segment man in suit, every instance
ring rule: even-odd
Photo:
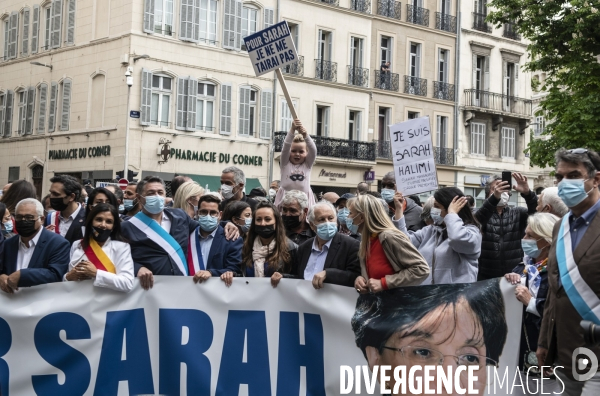
[[[71,176],[67,175],[57,175],[50,180],[51,184],[50,191],[50,205],[56,212],[51,214],[45,219],[44,226],[49,230],[65,238],[71,245],[75,242],[83,238],[83,232],[82,228],[85,222],[85,208],[79,203],[81,194],[83,189],[79,182]]]
[[[198,218],[199,226],[191,238],[192,247],[191,252],[193,256],[188,258],[188,263],[193,263],[194,269],[194,283],[205,281],[214,276],[222,277],[229,285],[234,274],[241,273],[242,250],[243,242],[242,238],[227,241],[224,230],[219,224],[222,214],[218,209],[222,199],[216,194],[209,193],[202,196],[199,200]]]
[[[594,151],[583,149],[566,150],[562,149],[556,153],[556,170],[555,177],[558,182],[558,194],[570,210],[555,226],[552,244],[550,248],[547,266],[549,289],[541,326],[537,352],[539,364],[547,366],[563,366],[556,369],[556,374],[564,384],[566,395],[600,395],[600,372],[591,373],[591,378],[577,378],[589,371],[592,361],[588,358],[587,369],[580,371],[581,358],[576,361],[575,349],[582,347],[589,348],[596,356],[600,358],[600,347],[585,344],[584,331],[579,325],[582,318],[600,324],[598,319],[600,299],[600,268],[598,264],[600,257],[600,195],[598,188],[600,184],[600,156]]]
[[[359,249],[359,242],[338,232],[336,212],[332,204],[328,202],[319,202],[310,208],[307,216],[310,226],[317,236],[308,240],[299,246],[296,258],[296,265],[298,278],[312,281],[315,290],[322,288],[324,283],[329,283],[352,287],[356,278],[360,275],[361,271],[358,255]]]
[[[16,206],[15,214],[16,228],[19,234],[4,242],[3,252],[0,256],[0,289],[7,293],[13,293],[20,287],[26,287],[55,282],[60,282],[67,271],[70,259],[70,245],[67,240],[43,227],[43,206],[38,200],[28,198],[20,201]]]

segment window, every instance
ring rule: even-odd
[[[243,136],[254,136],[255,129],[256,113],[257,91],[249,87],[241,87],[239,100],[240,102],[240,109],[239,128],[238,135]]]
[[[490,99],[489,91],[489,66],[490,60],[489,56],[482,56],[474,54],[473,57],[473,87],[475,91],[474,94],[474,106],[488,107]]]
[[[477,123],[471,122],[471,154],[476,154],[485,155],[485,145],[486,125],[481,123]]]
[[[441,148],[446,148],[447,146],[448,121],[448,117],[444,116],[437,116],[436,139],[436,147]]]
[[[408,119],[413,119],[421,117],[419,112],[408,111],[407,116]]]
[[[485,58],[482,56],[477,56],[476,59],[475,80],[475,84],[474,88],[477,90],[484,90],[483,87],[483,80],[484,66]]]
[[[213,132],[214,128],[214,113],[215,91],[215,85],[208,83],[200,82],[202,83],[198,83],[198,89],[196,111],[196,129]]]
[[[501,157],[506,158],[515,158],[515,128],[511,128],[503,127],[502,130],[501,156]]]
[[[156,33],[163,34],[169,36],[173,36],[173,0],[155,0],[154,17],[154,32]]]
[[[503,95],[504,93],[503,107],[504,111],[512,111],[512,106],[517,95],[518,68],[518,64],[513,63],[509,62],[503,62],[503,81]]]
[[[152,75],[152,89],[151,112],[151,124],[161,126],[168,127],[170,126],[169,121],[170,101],[172,92],[172,80],[170,77],[161,75]]]
[[[385,36],[381,36],[380,45],[380,53],[381,63],[391,62],[392,56],[392,38],[390,37]]]
[[[333,33],[325,30],[319,30],[318,35],[318,59],[325,61],[330,61],[332,52],[332,37]]]
[[[329,136],[329,122],[330,106],[317,106],[317,115],[316,136]]]
[[[29,48],[30,14],[30,8],[25,8],[22,12],[21,18],[23,22],[22,21],[21,48],[21,56],[27,56],[29,52]]]
[[[355,37],[351,37],[350,42],[350,66],[354,68],[362,68],[363,54],[363,39]]]
[[[257,29],[257,24],[258,10],[253,8],[243,7],[242,14],[242,29],[241,33],[243,38],[250,35],[256,33]]]
[[[389,129],[391,109],[386,107],[379,107],[378,118],[378,141],[389,141],[390,139]]]
[[[545,120],[544,116],[537,116],[534,130],[534,135],[536,136],[540,136],[544,132],[545,126]]]
[[[411,77],[420,77],[420,70],[421,48],[421,44],[410,42],[410,51],[409,72]]]
[[[349,111],[348,128],[348,139],[351,140],[356,140],[356,141],[360,140],[361,118],[361,111]]]
[[[440,13],[444,15],[450,15],[451,13],[451,4],[450,0],[441,0],[440,9]]]
[[[19,180],[20,174],[20,167],[16,166],[18,167],[9,167],[9,169],[8,182],[11,183],[16,181]]]
[[[299,40],[300,28],[298,24],[290,23],[288,23],[293,42],[294,42],[297,52],[300,52],[299,47]]]
[[[285,98],[282,98],[281,103],[281,131],[288,131],[291,127],[293,120],[293,118],[289,107]],[[296,100],[292,100],[294,108],[297,109],[297,102]]]
[[[50,49],[51,27],[51,7],[48,7],[43,10],[44,16],[44,21],[45,25],[44,32],[44,50],[46,50]]]
[[[38,120],[36,131],[41,134],[45,133],[46,121],[46,114],[48,95],[48,85],[46,83],[39,85],[38,92],[38,106],[39,112],[37,122]]]
[[[19,135],[24,134],[25,130],[26,117],[27,97],[27,92],[28,91],[24,90],[17,93],[18,101],[18,127],[17,131]]]
[[[447,83],[448,81],[448,70],[449,66],[448,61],[448,50],[443,49],[439,49],[438,62],[438,81],[440,82]]]
[[[60,106],[61,104],[61,110],[60,114],[61,118],[60,130],[65,131],[69,130],[70,117],[70,113],[71,91],[72,83],[70,79],[65,79],[61,84],[62,96]]]
[[[201,0],[200,7],[200,40],[212,44],[216,44],[216,36],[217,14],[217,1],[213,0]]]
[[[481,15],[487,15],[487,0],[475,0],[475,4],[474,9],[475,7],[475,13]]]

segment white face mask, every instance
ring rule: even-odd
[[[443,223],[444,217],[441,216],[441,209],[437,208],[431,208],[430,212],[430,216],[432,219],[435,225],[440,225]]]
[[[497,206],[502,207],[506,206],[508,204],[510,197],[511,196],[507,193],[509,192],[503,192],[501,195],[500,201],[498,202]]]
[[[229,199],[233,197],[233,187],[228,185],[222,184],[221,187],[221,195],[222,195],[224,199]]]

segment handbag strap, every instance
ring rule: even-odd
[[[531,348],[529,342],[527,331],[524,321],[523,322],[523,328],[525,336],[527,347],[530,352],[531,350]]]

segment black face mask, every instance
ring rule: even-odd
[[[38,230],[36,228],[36,220],[18,220],[14,223],[16,223],[16,229],[19,235],[26,238],[31,236],[35,234]]]
[[[92,227],[92,236],[97,242],[102,243],[106,242],[106,241],[110,236],[112,232],[112,230],[111,229],[107,229],[103,230],[95,227]]]
[[[64,197],[62,198],[50,198],[50,204],[53,209],[57,211],[61,211],[65,210],[68,206],[68,204],[64,203]]]
[[[282,215],[282,219],[285,227],[288,230],[293,230],[298,228],[301,224],[300,220],[300,216],[290,216]]]
[[[270,225],[264,226],[255,225],[255,231],[257,235],[265,239],[268,239],[272,237],[275,233],[275,229],[274,225]]]

